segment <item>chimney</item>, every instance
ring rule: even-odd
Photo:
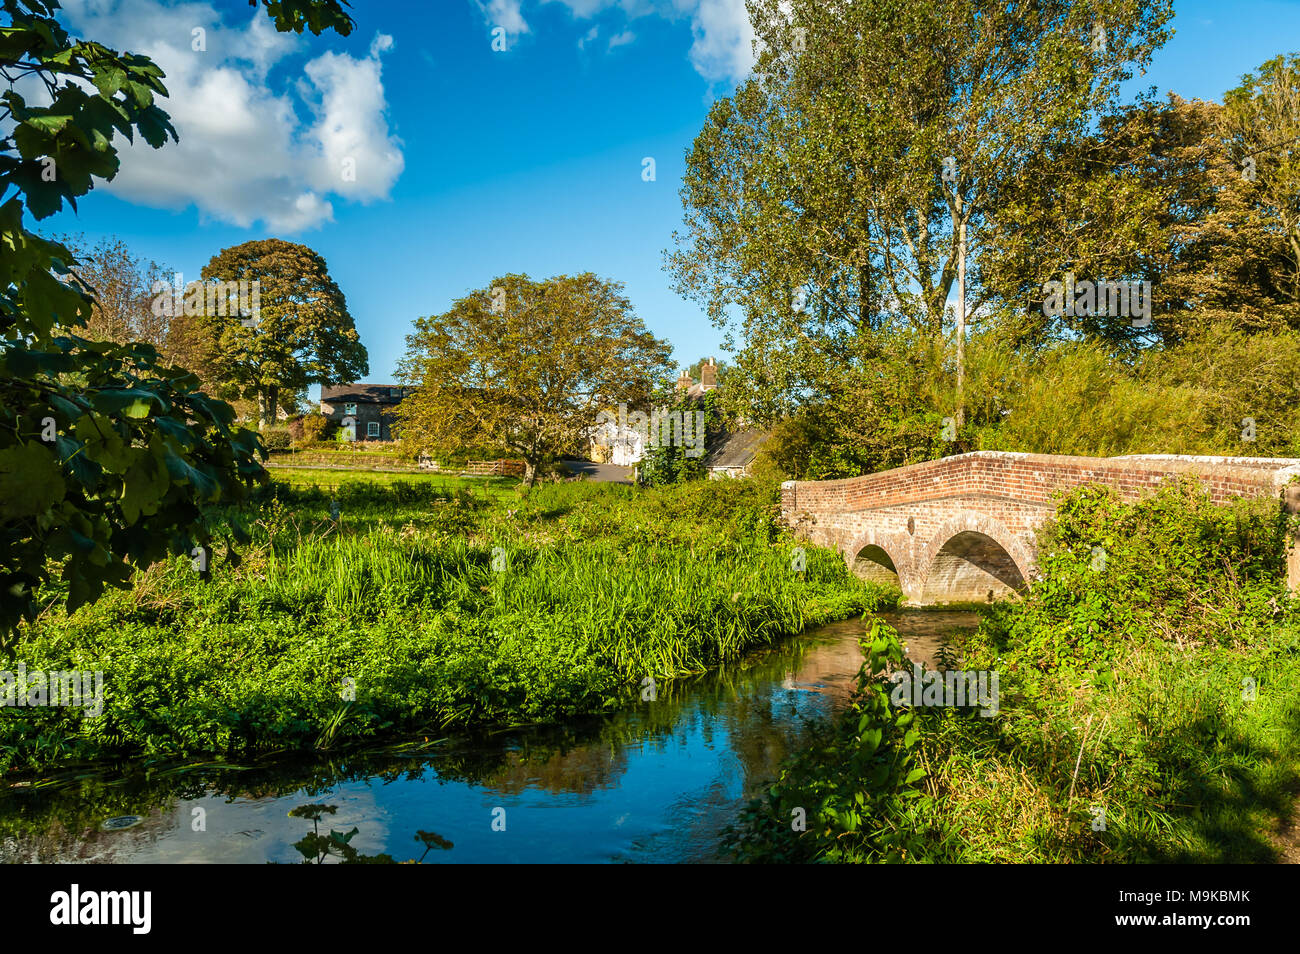
[[[676,383],[676,390],[686,392],[693,384],[693,380],[685,369],[683,369]]]
[[[717,387],[717,368],[714,358],[709,358],[708,362],[701,366],[701,386],[703,390],[708,390]]]

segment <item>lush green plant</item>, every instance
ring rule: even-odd
[[[90,341],[79,335],[92,311],[94,293],[75,279],[75,260],[67,248],[28,231],[25,214],[44,220],[119,171],[118,135],[159,148],[177,134],[154,98],[166,94],[161,70],[145,56],[118,53],[92,41],[73,41],[58,21],[55,0],[2,0],[6,23],[0,61],[7,76],[25,76],[43,92],[35,105],[11,87],[0,98],[6,133],[0,141],[0,182],[8,198],[0,208],[0,536],[0,633],[36,612],[35,590],[56,575],[66,584],[63,594],[73,608],[99,596],[105,586],[126,585],[133,565],[142,567],[169,552],[185,552],[212,542],[211,508],[241,500],[250,482],[262,476],[255,436],[232,428],[234,410],[201,394],[196,376],[161,364],[154,347]],[[352,23],[336,0],[266,0],[277,29],[350,32]]]
[[[644,455],[638,473],[639,482],[648,486],[659,486],[704,478],[707,473],[707,453],[721,436],[722,419],[718,404],[716,391],[708,391],[699,402],[682,397],[670,406],[664,407],[671,421],[673,415],[678,415],[683,423],[682,443],[675,442],[675,436],[661,433],[653,436],[656,442]],[[684,438],[687,427],[695,443],[693,448],[686,448]],[[689,452],[700,451],[693,456]],[[674,438],[664,442],[665,437]]]
[[[823,730],[817,744],[787,767],[764,799],[748,806],[739,822],[723,835],[738,860],[756,862],[823,861],[845,860],[924,861],[926,848],[922,832],[935,805],[921,784],[927,773],[916,751],[921,738],[917,710],[892,707],[886,673],[907,663],[896,632],[876,618],[861,643],[865,661],[860,672],[858,695],[836,729]]]
[[[926,793],[902,803],[893,789],[871,794],[871,812],[859,819],[846,812],[864,786],[861,765],[848,766],[862,716],[855,711],[822,732],[823,742],[789,764],[765,805],[753,807],[729,835],[728,847],[745,859],[881,861],[904,857],[891,839],[898,838],[910,857],[947,862],[1229,862],[1274,860],[1280,848],[1273,833],[1292,819],[1300,777],[1300,638],[1300,609],[1286,594],[1281,560],[1285,523],[1274,500],[1214,505],[1193,485],[1172,485],[1142,500],[1125,504],[1101,488],[1080,488],[1065,497],[1040,541],[1039,578],[1023,601],[990,608],[979,630],[959,643],[964,668],[1000,672],[999,715],[976,719],[955,710],[920,711],[912,725]],[[780,814],[796,804],[808,807],[809,831],[795,837]],[[871,673],[863,669],[862,693],[880,693]]]
[[[288,451],[292,445],[292,437],[289,427],[276,425],[264,428],[260,434],[262,442],[268,451]]]
[[[858,614],[889,597],[852,576],[836,552],[809,547],[805,572],[794,572],[790,542],[776,526],[774,484],[706,482],[655,490],[567,483],[539,487],[523,498],[435,480],[389,484],[355,481],[326,492],[274,486],[253,518],[254,544],[238,569],[219,568],[205,583],[186,560],[155,566],[142,576],[133,595],[116,594],[71,615],[53,611],[25,630],[0,668],[103,670],[107,704],[101,717],[53,707],[12,709],[0,725],[0,764],[32,768],[71,759],[324,747],[401,732],[462,725],[550,722],[621,705],[647,677],[663,682],[700,672],[825,621]],[[344,698],[350,679],[356,698]]]
[[[325,436],[330,421],[322,413],[314,412],[304,416],[301,420],[302,440],[308,444],[322,441]]]

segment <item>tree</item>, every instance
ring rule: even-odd
[[[880,336],[903,330],[952,340],[955,414],[960,424],[965,412],[964,378],[967,325],[988,304],[978,265],[1005,188],[1016,182],[1045,144],[1084,136],[1094,115],[1164,39],[1169,2],[1059,0],[1010,5],[989,0],[944,0],[916,5],[887,1],[749,0],[751,19],[762,47],[753,78],[714,105],[689,155],[682,193],[687,225],[668,261],[680,291],[702,301],[719,327],[729,328],[737,305],[746,348],[738,354],[739,381],[762,418],[815,396],[846,361],[869,359]]]
[[[92,314],[96,299],[75,280],[76,259],[70,250],[27,229],[24,217],[46,218],[92,189],[96,179],[111,179],[120,167],[114,137],[140,135],[155,149],[177,134],[153,97],[166,94],[160,69],[145,57],[114,51],[96,42],[71,39],[57,21],[55,0],[0,0],[8,22],[0,33],[0,72],[11,86],[0,95],[0,114],[6,134],[0,141],[0,493],[0,634],[37,612],[38,589],[58,577],[63,587],[42,598],[65,598],[70,609],[97,597],[106,585],[128,586],[132,566],[144,565],[168,553],[199,551],[201,561],[220,523],[215,507],[242,501],[252,481],[263,477],[255,435],[230,428],[234,412],[200,392],[194,375],[162,365],[153,346],[92,341],[78,334]],[[350,32],[351,22],[336,0],[266,0],[277,29]],[[41,105],[30,105],[12,84],[25,75],[44,84]]]
[[[418,388],[395,411],[402,440],[415,451],[498,443],[525,460],[527,485],[534,484],[541,462],[579,447],[598,423],[600,411],[616,413],[618,405],[648,406],[651,394],[668,383],[670,346],[648,332],[622,293],[623,285],[585,273],[536,281],[519,274],[506,275],[456,301],[445,314],[417,319],[399,368],[399,379]]]
[[[230,388],[232,394],[257,400],[261,428],[275,422],[278,409],[296,409],[298,395],[311,384],[333,385],[358,380],[368,372],[367,353],[358,336],[343,293],[329,275],[324,258],[306,246],[270,238],[225,249],[211,259],[200,274],[207,283],[258,283],[258,313],[254,316],[242,314],[239,309],[206,309],[204,318],[208,336],[217,345],[213,354],[213,375]]]
[[[1256,74],[1247,74],[1238,87],[1226,93],[1223,117],[1223,132],[1235,154],[1244,180],[1256,187],[1257,201],[1277,227],[1282,246],[1282,264],[1273,274],[1280,296],[1290,305],[1300,305],[1300,53],[1288,57],[1279,56],[1264,63]]]
[[[132,254],[126,244],[118,237],[104,237],[92,247],[87,245],[83,235],[61,239],[77,261],[72,271],[95,299],[85,329],[86,335],[94,340],[111,341],[121,344],[140,342],[151,345],[167,358],[168,320],[151,306],[155,284],[168,280],[169,271],[157,262],[144,260]]]
[[[1150,345],[1173,346],[1225,321],[1250,334],[1300,326],[1295,290],[1295,265],[1286,210],[1265,199],[1281,149],[1258,152],[1258,170],[1243,161],[1261,140],[1285,141],[1284,132],[1233,133],[1229,109],[1212,102],[1183,100],[1172,93],[1165,104],[1141,100],[1103,116],[1095,135],[1061,148],[1049,147],[1033,162],[1033,174],[1005,193],[998,215],[1006,236],[982,262],[986,283],[1005,304],[1001,323],[1007,340],[1036,347],[1050,340],[1093,338],[1131,357]],[[1152,319],[1148,327],[1135,328],[1129,319],[1098,313],[1050,318],[1043,313],[1043,278],[1066,272],[1095,279],[1138,275],[1151,282]]]

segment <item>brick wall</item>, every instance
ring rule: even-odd
[[[1300,472],[1300,460],[1276,459],[1149,456],[1094,458],[982,451],[946,458],[866,476],[835,481],[787,482],[782,486],[782,511],[841,512],[900,506],[948,497],[985,496],[1052,505],[1055,494],[1088,483],[1101,483],[1114,488],[1127,500],[1135,499],[1170,478],[1190,474],[1205,483],[1215,501],[1277,493],[1283,481],[1277,480],[1282,471]]]

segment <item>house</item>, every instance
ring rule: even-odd
[[[706,456],[706,466],[709,479],[748,476],[755,458],[772,432],[752,427],[743,427],[733,432],[725,432],[715,439]]]
[[[336,423],[350,435],[346,440],[372,440],[387,441],[394,440],[391,431],[392,409],[405,397],[414,392],[415,388],[393,384],[358,383],[321,388],[320,411],[327,419]]]
[[[653,415],[636,415],[625,408],[620,408],[617,417],[611,413],[601,418],[594,429],[590,432],[588,454],[594,462],[630,466],[638,464],[657,439],[653,434],[656,429]],[[711,357],[701,368],[701,380],[697,384],[684,369],[676,384],[678,395],[695,404],[702,401],[705,393],[718,387],[716,361]]]

